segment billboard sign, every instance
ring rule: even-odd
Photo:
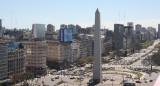
[[[72,29],[60,29],[60,42],[72,42]]]

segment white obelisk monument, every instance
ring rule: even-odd
[[[93,69],[93,83],[99,84],[97,83],[102,83],[102,67],[101,52],[101,41],[100,28],[101,24],[100,23],[100,13],[98,9],[98,7],[95,14],[95,20],[94,35],[94,54]]]

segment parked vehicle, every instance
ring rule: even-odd
[[[141,81],[134,81],[137,83],[141,83]]]

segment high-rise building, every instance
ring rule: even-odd
[[[102,55],[101,50],[101,41],[100,26],[101,26],[100,23],[100,13],[98,9],[97,8],[95,15],[95,26],[94,33],[95,31],[94,36],[94,54],[93,69],[93,83],[95,84],[102,83],[102,66],[101,53]]]
[[[138,23],[135,27],[136,31],[135,29],[136,33],[141,31],[142,26],[139,24]]]
[[[2,20],[0,18],[0,37],[2,37]]]
[[[5,80],[5,78],[7,78],[8,69],[7,62],[7,55],[8,47],[6,42],[2,42],[4,41],[0,39],[0,80]]]
[[[133,22],[128,22],[127,25],[127,29],[126,27],[127,31],[127,36],[132,38],[133,36],[133,31],[134,27],[133,26]]]
[[[80,42],[79,43],[79,57],[84,58],[85,58],[89,56],[93,56],[93,40],[88,37],[87,35],[83,35]]]
[[[149,39],[152,40],[156,38],[157,38],[157,34],[156,29],[157,28],[149,27],[147,29],[149,33]]]
[[[41,39],[34,39],[30,41],[23,41],[24,48],[26,49],[26,71],[28,72],[32,72],[36,74],[42,74],[46,73],[46,42]]]
[[[70,54],[71,62],[73,62],[77,60],[78,59],[78,55],[79,51],[78,53],[79,43],[73,42],[72,44],[71,42],[71,47]]]
[[[160,24],[158,24],[158,38],[160,38]]]
[[[55,32],[55,26],[51,25],[53,24],[48,24],[47,27],[47,33],[51,33]]]
[[[45,38],[45,25],[43,24],[33,24],[32,26],[34,38]]]
[[[10,77],[14,75],[21,74],[23,74],[25,71],[25,50],[23,45],[21,44],[23,43],[19,43],[19,44],[15,42],[14,43],[13,41],[9,43],[8,46],[8,60],[7,58],[8,64],[8,76]]]
[[[115,50],[119,50],[123,48],[123,43],[124,29],[124,25],[120,24],[114,24],[114,32],[113,41],[114,45],[113,43],[114,49]]]

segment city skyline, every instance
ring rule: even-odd
[[[153,85],[160,74],[159,70],[160,68],[160,31],[160,24],[157,24],[159,30],[157,32],[155,27],[149,27],[145,28],[143,24],[139,23],[143,21],[124,21],[119,18],[119,22],[114,22],[114,30],[108,30],[106,27],[110,25],[107,22],[101,23],[102,19],[100,8],[96,8],[94,20],[95,18],[94,27],[93,24],[86,28],[82,28],[80,22],[79,25],[75,25],[74,26],[72,22],[71,25],[63,24],[60,26],[60,30],[55,31],[55,24],[50,24],[40,23],[32,23],[32,29],[22,29],[16,28],[12,29],[6,29],[2,27],[1,20],[5,22],[4,18],[0,19],[0,63],[0,86],[9,86],[13,85],[20,86],[50,86],[54,85],[75,86],[94,86],[92,85],[101,86],[111,85],[122,86],[130,85],[137,86],[143,86],[147,85],[149,86]],[[153,24],[155,24],[155,21],[160,22],[157,18],[156,20],[144,20],[145,24],[151,25],[152,21],[154,21]],[[70,20],[75,20],[71,17],[66,17]],[[90,20],[89,19],[81,19],[85,21]],[[23,25],[27,25],[25,22]],[[135,24],[135,30],[133,29]]]
[[[43,1],[36,1],[38,0],[33,1],[29,0],[25,1],[16,0],[18,1],[4,0],[6,1],[1,1],[2,6],[1,4],[0,8],[1,12],[0,17],[3,21],[2,25],[9,29],[12,28],[19,28],[17,29],[27,28],[31,29],[32,25],[33,24],[38,23],[47,25],[48,24],[52,24],[54,25],[56,30],[60,28],[60,24],[77,24],[83,27],[89,27],[93,25],[94,23],[93,21],[94,15],[92,14],[95,10],[98,7],[102,14],[102,28],[108,28],[113,30],[113,27],[115,23],[128,24],[125,22],[134,22],[134,26],[136,24],[140,24],[145,27],[154,26],[157,30],[158,24],[159,22],[160,24],[160,12],[157,11],[160,7],[158,4],[160,1],[156,0],[154,2],[150,0],[150,1],[141,0],[141,1],[136,0],[132,1],[123,0],[119,1],[115,1],[115,0],[111,1],[107,1],[103,0],[99,1],[98,0],[94,0],[84,1],[86,0],[76,1],[72,0],[66,1],[54,1],[49,0]]]

